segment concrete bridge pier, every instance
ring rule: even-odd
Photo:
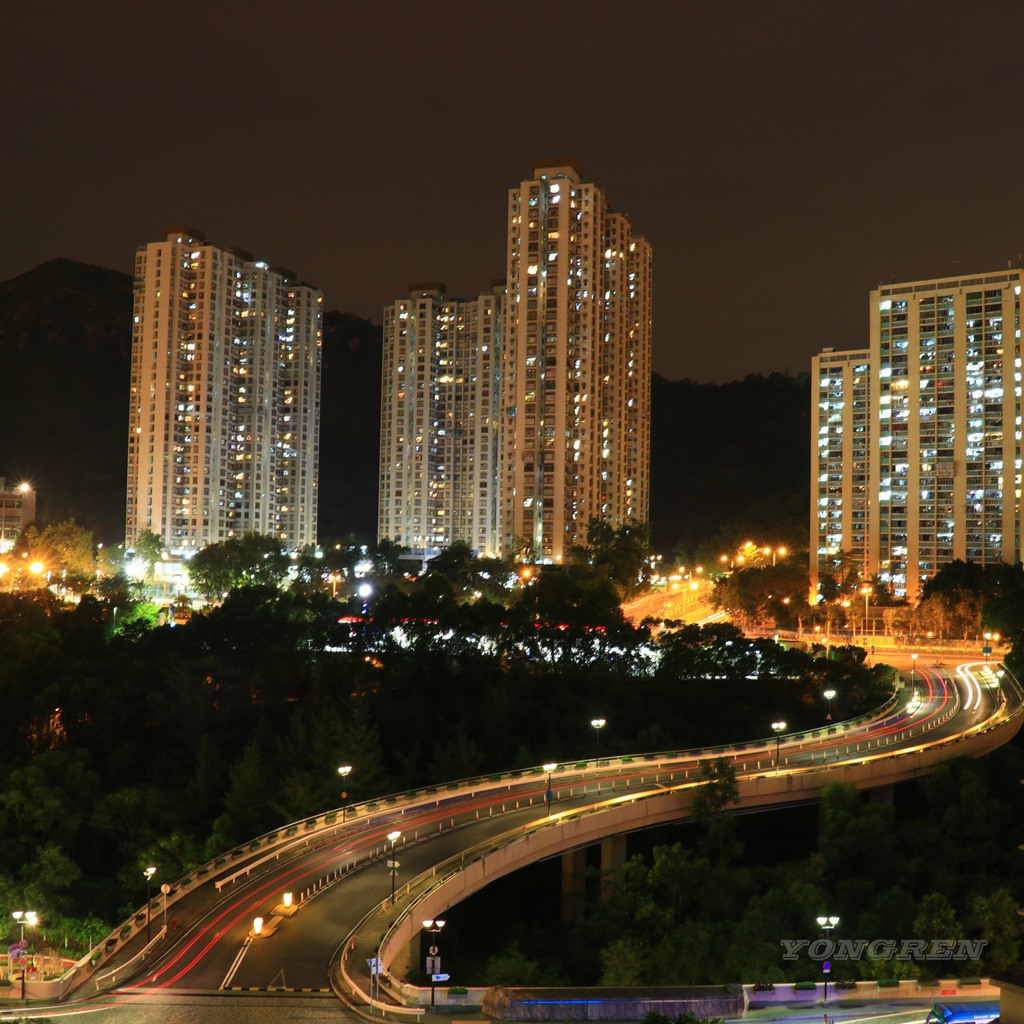
[[[584,916],[585,904],[586,848],[577,848],[562,854],[561,895],[561,920],[565,923],[581,920]]]
[[[604,840],[600,845],[600,896],[602,900],[610,899],[612,888],[612,874],[624,865],[626,860],[627,839],[625,835],[617,835]]]

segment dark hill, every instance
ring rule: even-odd
[[[73,517],[106,544],[122,542],[125,481],[132,296],[131,278],[118,272],[57,258],[0,285],[0,376],[5,386],[0,472],[11,483],[27,478],[38,489],[40,521],[51,522]],[[772,374],[718,385],[654,378],[652,393],[652,530],[656,548],[667,554],[681,543],[690,550],[718,539],[720,534],[802,542],[807,535],[809,414],[808,378]],[[325,315],[321,420],[320,537],[325,542],[352,533],[372,540],[376,523],[381,339],[378,325],[332,310]]]

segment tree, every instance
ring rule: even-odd
[[[52,584],[59,584],[76,593],[84,593],[95,581],[95,562],[92,535],[90,531],[78,526],[73,518],[58,523],[47,525],[41,532],[33,525],[28,526],[23,532],[16,546],[17,553],[42,564],[46,580]]]
[[[650,545],[649,530],[647,524],[634,519],[628,520],[619,527],[593,516],[588,523],[586,546],[569,551],[571,560],[588,564],[609,577],[615,584],[622,598],[629,598],[642,590],[648,581]]]
[[[233,538],[208,546],[197,552],[189,564],[188,570],[193,586],[208,598],[220,597],[235,588],[266,586],[279,587],[288,574],[289,558],[281,552],[278,541],[271,536],[248,532],[240,538]]]
[[[724,757],[711,761],[702,761],[699,775],[700,784],[694,794],[691,804],[691,816],[695,822],[704,826],[706,833],[704,844],[709,855],[722,862],[737,851],[734,843],[735,823],[733,816],[726,813],[728,808],[739,802],[739,790],[736,778],[736,769]]]
[[[135,556],[145,565],[145,575],[148,580],[152,577],[155,565],[163,556],[164,546],[161,538],[149,529],[145,528],[139,534],[135,549]]]

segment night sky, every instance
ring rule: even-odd
[[[803,371],[820,347],[866,344],[868,290],[881,282],[997,270],[1024,252],[1024,204],[1020,201],[1024,146],[1024,5],[1017,2],[700,2],[474,3],[302,2],[37,2],[5,5],[0,230],[0,281],[60,256],[130,272],[135,248],[180,222],[288,268],[324,290],[326,305],[380,322],[381,308],[414,281],[445,280],[452,295],[474,294],[503,273],[506,191],[528,175],[534,158],[573,157],[653,245],[655,261],[654,367],[667,377],[726,382],[752,372]]]

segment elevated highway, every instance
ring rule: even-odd
[[[500,876],[529,864],[625,832],[687,817],[703,763],[724,757],[736,771],[742,810],[814,800],[829,783],[842,780],[866,789],[917,778],[953,756],[982,756],[1013,737],[1024,720],[1021,689],[999,666],[977,663],[952,668],[916,666],[916,695],[907,690],[876,715],[819,730],[713,749],[626,756],[561,764],[549,774],[538,768],[452,783],[317,816],[252,841],[177,883],[164,909],[180,927],[157,931],[146,960],[124,963],[145,930],[141,913],[113,934],[109,952],[79,993],[118,990],[124,999],[155,991],[269,990],[334,991],[346,999],[400,1015],[386,968],[420,930],[422,919],[435,917]],[[384,970],[373,977],[366,962],[376,956]],[[252,935],[256,916],[265,921],[262,935]],[[285,892],[294,893],[294,907],[284,907]],[[394,879],[387,865],[397,861]]]

